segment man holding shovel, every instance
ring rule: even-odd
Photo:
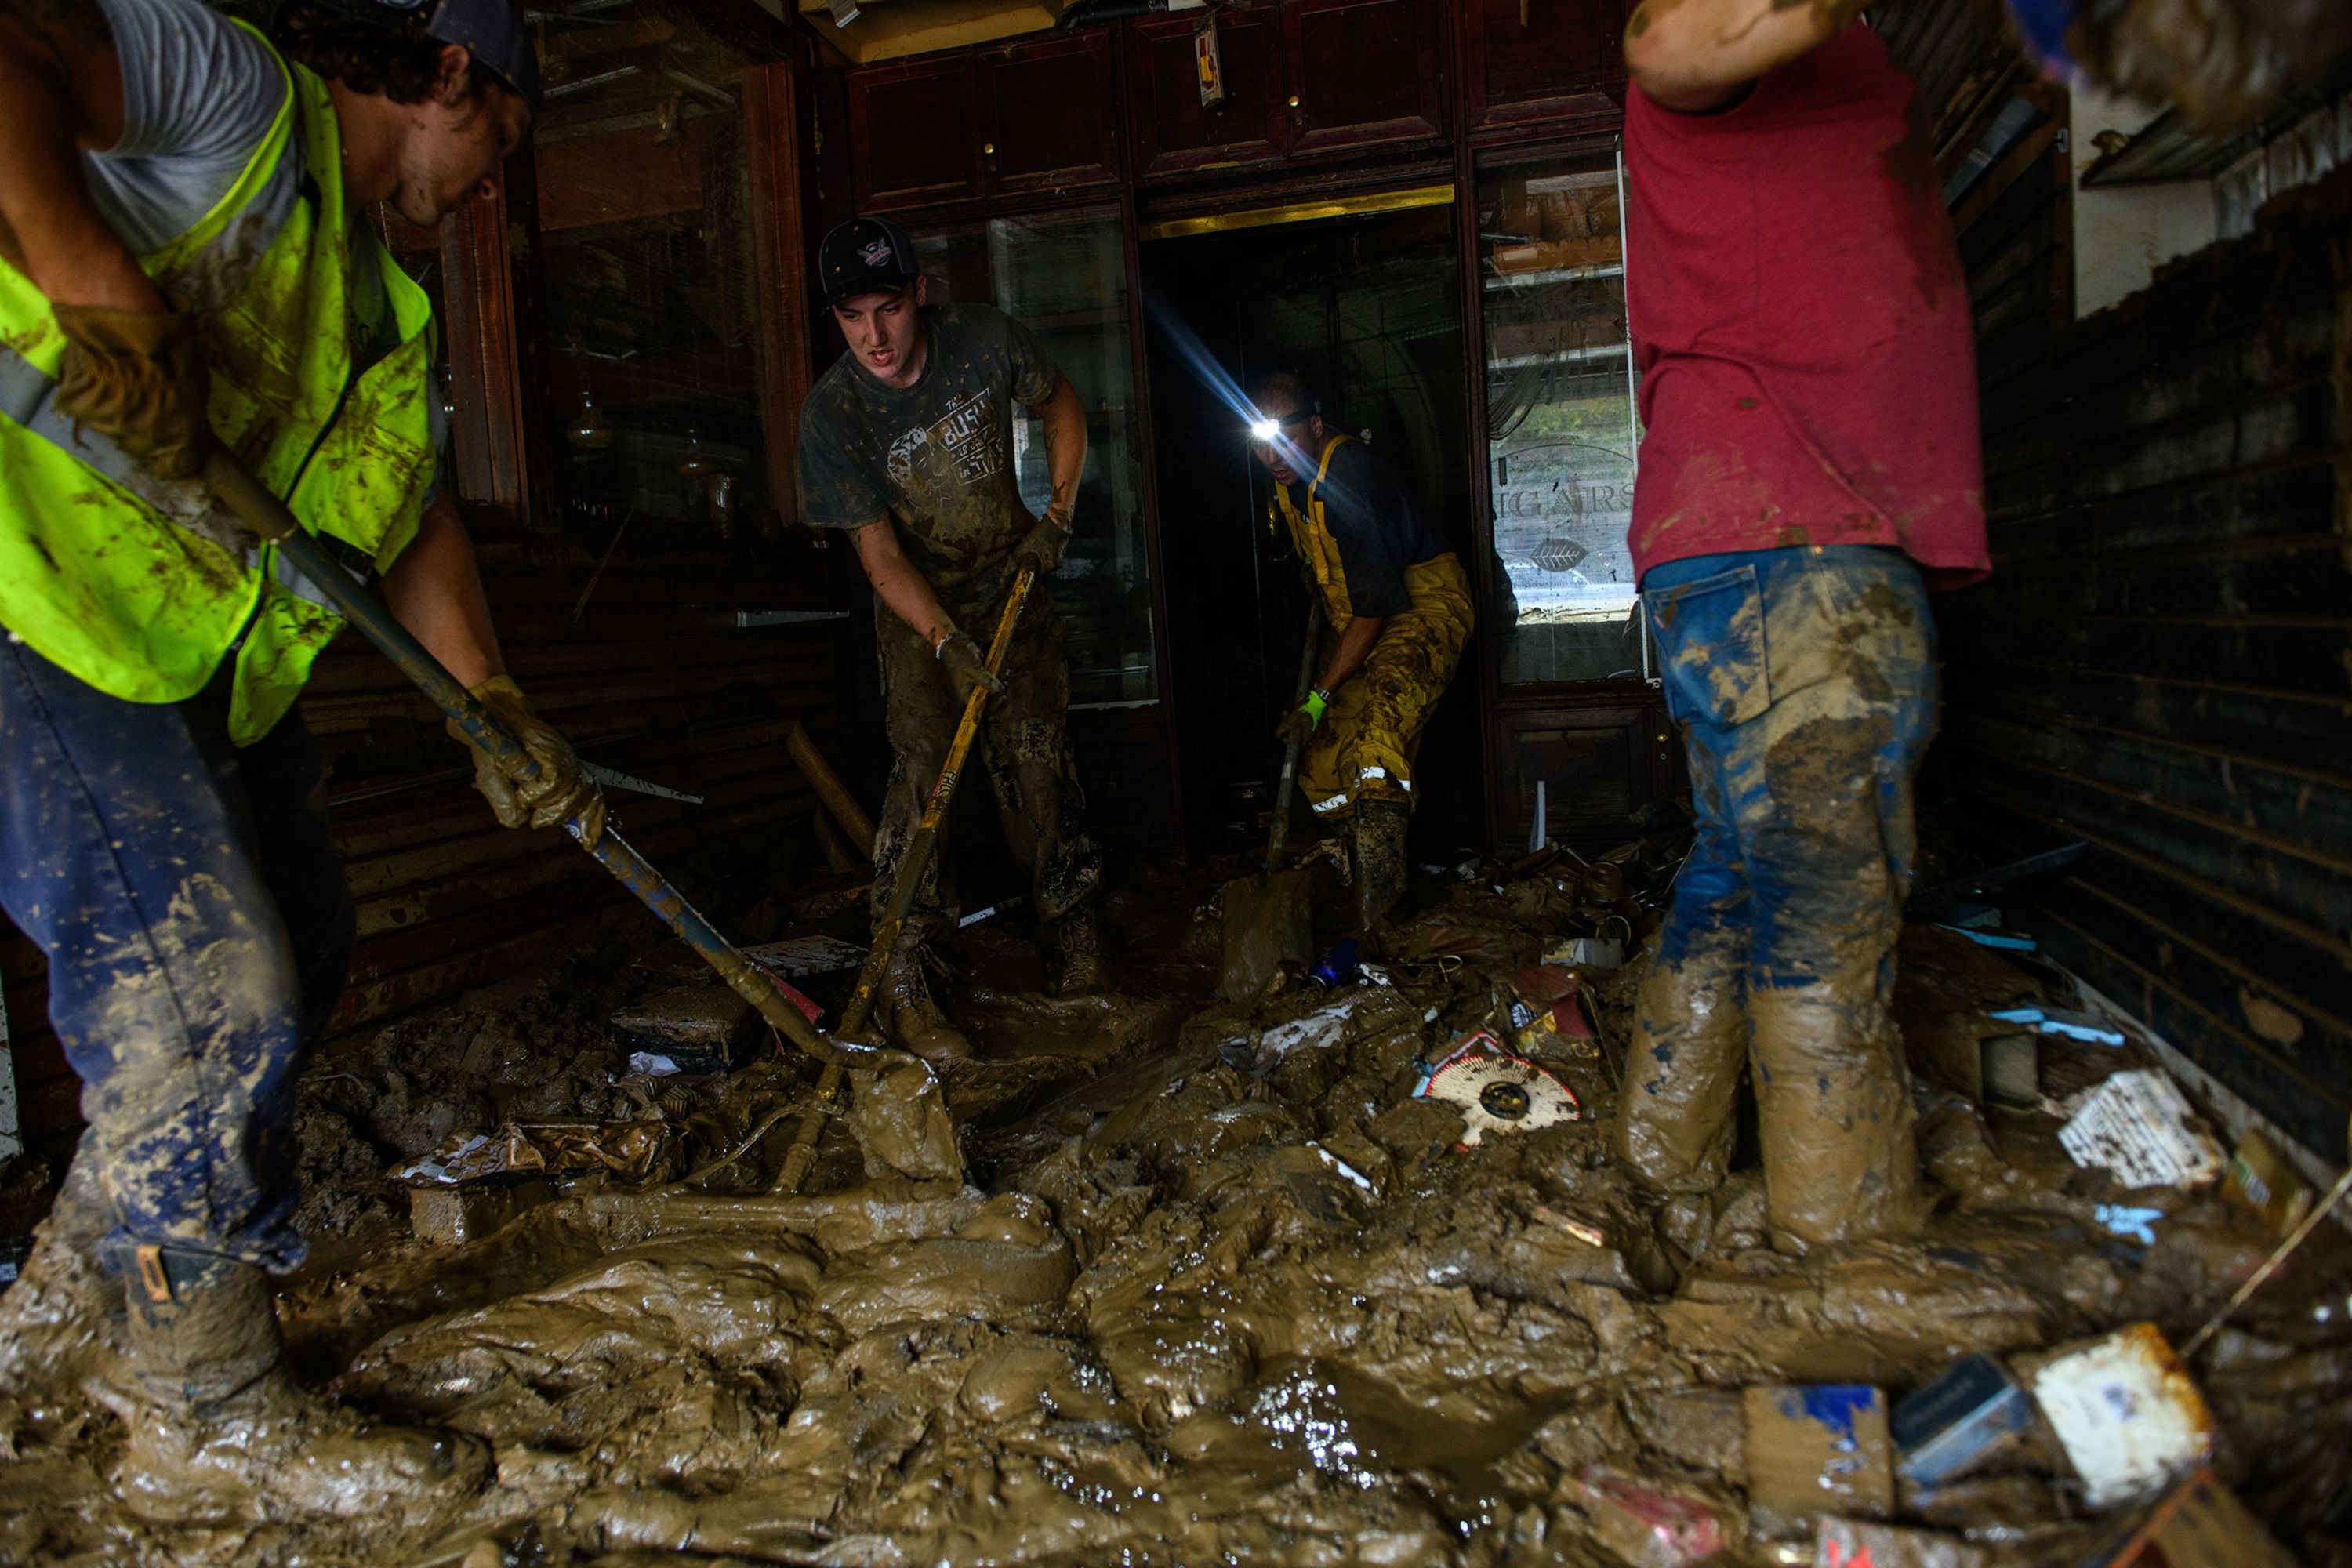
[[[376,580],[393,614],[525,742],[527,781],[484,759],[477,779],[507,825],[602,824],[596,785],[505,676],[465,531],[438,483],[430,303],[378,244],[365,210],[380,201],[427,227],[495,182],[530,120],[538,77],[528,40],[505,0],[288,5],[269,42],[195,0],[0,1],[0,902],[48,957],[51,1020],[83,1088],[89,1131],[34,1255],[0,1311],[0,1375],[70,1364],[110,1333],[110,1296],[127,1299],[128,1383],[107,1394],[130,1428],[120,1485],[140,1512],[184,1521],[248,1512],[371,1516],[478,1481],[488,1459],[478,1448],[416,1431],[373,1430],[301,1392],[284,1364],[266,1274],[300,1264],[291,1131],[295,1069],[343,985],[354,921],[299,698],[312,661],[342,625],[320,587],[232,522],[195,478],[216,446],[255,474],[353,576]]]
[[[1052,573],[1066,548],[1087,446],[1086,415],[1077,395],[1024,326],[986,305],[933,305],[909,237],[888,219],[857,218],[834,227],[818,247],[820,282],[849,350],[816,383],[803,409],[799,446],[803,512],[811,525],[848,531],[877,599],[876,623],[887,733],[896,757],[875,844],[874,920],[881,930],[894,879],[972,690],[990,691],[979,742],[1012,853],[1025,867],[1061,993],[1093,990],[1104,981],[1096,900],[1100,855],[1087,834],[1067,734],[1068,678],[1062,623],[1045,595],[1030,598],[998,674],[989,673],[982,646],[1022,565]],[[971,1047],[932,1003],[923,969],[925,945],[946,926],[934,861],[925,868],[906,930],[881,980],[880,1015],[906,1047],[935,1062],[969,1057]],[[1034,409],[1042,423],[1052,497],[1044,518],[1033,518],[1020,496],[1013,454],[1013,403]]]
[[[1413,763],[1423,729],[1454,673],[1475,620],[1472,596],[1459,560],[1423,518],[1395,468],[1368,445],[1328,428],[1297,375],[1283,373],[1265,378],[1254,391],[1253,448],[1275,481],[1275,509],[1286,524],[1328,630],[1318,675],[1304,703],[1285,716],[1276,737],[1301,746],[1298,782],[1318,818],[1331,825],[1351,848],[1359,935],[1369,937],[1405,888],[1405,827],[1413,804]]]

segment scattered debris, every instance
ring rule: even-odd
[[[2040,1033],[2107,1046],[2122,1046],[2127,1041],[2125,1034],[2104,1022],[2095,1015],[2084,1010],[2024,1006],[1995,1010],[1989,1016],[2000,1022],[2030,1026]],[[1974,938],[1980,934],[1964,931],[1958,934]]]
[[[695,984],[674,987],[616,1013],[612,1017],[613,1044],[625,1051],[666,1057],[680,1073],[722,1072],[745,1064],[763,1032],[759,1016],[749,1002],[726,986],[714,984]]]
[[[2200,1468],[2142,1515],[2135,1519],[2082,1560],[2083,1568],[2292,1568],[2296,1561],[2250,1510],[2207,1469]]]
[[[2314,1189],[2259,1129],[2249,1129],[2231,1156],[2223,1185],[2224,1194],[2248,1205],[2280,1237],[2292,1233],[2309,1211],[2315,1196]]]
[[[741,948],[743,955],[779,979],[798,980],[858,969],[866,956],[866,948],[827,934],[818,933]]]
[[[1714,1506],[1701,1497],[1682,1493],[1658,1483],[1637,1480],[1601,1464],[1586,1467],[1575,1479],[1570,1495],[1585,1510],[1596,1540],[1633,1568],[1685,1568],[1713,1557],[1735,1543]]]
[[[1414,1097],[1452,1104],[1461,1110],[1465,1130],[1456,1147],[1472,1149],[1488,1133],[1514,1133],[1579,1119],[1581,1109],[1576,1096],[1554,1076],[1534,1063],[1506,1052],[1493,1034],[1483,1030],[1471,1035],[1427,1069],[1414,1089]]]
[[[1890,1436],[1899,1454],[1898,1468],[1903,1479],[1916,1487],[1934,1488],[1966,1477],[2003,1455],[2033,1423],[2033,1404],[2025,1391],[1997,1359],[1980,1352],[1963,1357],[1937,1378],[1896,1402],[1889,1416]]]
[[[2114,1074],[2087,1092],[2059,1132],[2060,1143],[2079,1166],[2107,1169],[2126,1188],[2196,1187],[2216,1180],[2223,1166],[2222,1152],[2169,1078],[2158,1069],[2132,1069]]]
[[[1860,1384],[1751,1385],[1744,1394],[1746,1469],[1749,1502],[1758,1532],[1769,1536],[1798,1535],[1824,1513],[1874,1520],[1891,1517],[1895,1507],[1893,1448],[1886,1403],[1879,1388]]]
[[[2086,1489],[2085,1504],[2102,1510],[2147,1495],[2210,1458],[2215,1443],[2215,1423],[2199,1391],[2157,1327],[2142,1322],[2042,1358],[2031,1381],[2036,1400]]]
[[[412,1231],[419,1240],[439,1246],[459,1246],[489,1235],[527,1210],[554,1199],[555,1189],[545,1180],[533,1179],[511,1182],[476,1182],[457,1186],[413,1186],[408,1190]]]
[[[1824,1515],[1819,1524],[1813,1568],[1984,1568],[1990,1560],[1985,1550],[1949,1534]]]
[[[407,1185],[447,1187],[527,1173],[561,1174],[601,1170],[621,1178],[642,1181],[653,1175],[671,1132],[667,1122],[656,1121],[614,1123],[585,1122],[507,1123],[491,1133],[457,1133],[435,1154],[394,1169],[390,1179]]]

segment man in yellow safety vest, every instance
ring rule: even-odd
[[[267,37],[194,0],[0,0],[0,905],[47,953],[52,1022],[83,1087],[88,1133],[26,1270],[0,1306],[0,1382],[36,1368],[95,1375],[103,1348],[122,1347],[130,1377],[103,1379],[130,1431],[118,1487],[142,1512],[184,1521],[262,1514],[383,1515],[478,1484],[487,1466],[478,1445],[426,1432],[373,1428],[303,1393],[284,1366],[267,1275],[300,1263],[291,1128],[295,1069],[344,983],[353,911],[325,816],[318,757],[296,701],[313,659],[341,626],[318,588],[233,524],[195,479],[215,444],[259,478],[354,577],[377,583],[394,615],[520,737],[541,771],[521,783],[478,755],[477,783],[506,826],[602,827],[602,799],[571,750],[506,677],[467,536],[442,484],[429,301],[392,262],[365,218],[376,202],[428,226],[484,189],[528,129],[539,82],[530,44],[507,0],[291,0]]]

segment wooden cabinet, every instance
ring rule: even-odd
[[[1226,81],[1225,102],[1205,109],[1199,100],[1193,41],[1199,13],[1131,24],[1128,37],[1128,107],[1139,172],[1143,178],[1250,169],[1294,159],[1307,161],[1372,148],[1441,141],[1446,132],[1446,85],[1441,0],[1287,0],[1278,8],[1216,13],[1219,49]]]
[[[1445,87],[1440,12],[1429,0],[1291,0],[1283,8],[1285,110],[1288,124],[1287,152],[1301,155],[1439,138],[1444,132]]]
[[[1056,36],[900,64],[859,68],[850,74],[849,104],[857,203],[861,212],[943,206],[982,198],[1112,184],[1120,177],[1109,34]]]
[[[1212,109],[1200,102],[1193,38],[1200,14],[1130,24],[1128,35],[1127,103],[1138,174],[1146,179],[1208,169],[1241,169],[1276,163],[1283,153],[1286,110],[1277,113],[1281,79],[1279,30],[1267,11],[1217,13],[1219,49],[1226,87],[1224,101]]]
[[[1119,179],[1117,117],[1114,110],[1113,59],[1108,31],[1101,30],[983,50],[975,58],[983,195],[1013,195],[1111,184]]]
[[[1467,107],[1472,132],[1510,132],[1583,121],[1604,121],[1618,117],[1624,79],[1621,37],[1632,0],[1462,0]]]
[[[850,117],[856,196],[861,212],[952,203],[979,195],[982,177],[974,76],[968,53],[903,65],[890,65],[853,71],[849,82]]]

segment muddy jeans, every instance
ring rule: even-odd
[[[1041,922],[1057,918],[1092,899],[1100,879],[1100,853],[1085,828],[1084,800],[1067,736],[1068,679],[1062,623],[1042,583],[1028,601],[1002,670],[1008,690],[989,700],[973,749],[978,770],[991,784],[1013,860],[1029,875],[1034,906]],[[895,758],[877,833],[871,910],[878,925],[888,900],[899,861],[945,760],[962,710],[942,668],[923,638],[877,601],[877,629],[887,733]],[[944,831],[910,912],[906,947],[909,952],[946,926],[938,878],[951,851]],[[1002,606],[954,606],[955,617],[985,649]]]
[[[1622,1152],[1656,1188],[1703,1192],[1721,1180],[1729,1155],[1735,1091],[1743,1063],[1755,1070],[1769,1212],[1778,1243],[1834,1241],[1910,1229],[1919,1210],[1909,1081],[1891,1010],[1895,949],[1912,873],[1914,774],[1936,725],[1937,686],[1932,621],[1916,566],[1891,548],[1790,548],[1680,560],[1651,570],[1642,584],[1661,653],[1668,708],[1684,728],[1699,826],[1643,988],[1618,1125]]]
[[[353,941],[353,910],[326,815],[318,755],[298,706],[257,744],[238,751],[226,740],[226,670],[200,696],[177,704],[135,704],[106,696],[13,641],[0,643],[0,906],[47,954],[50,1017],[68,1060],[83,1081],[84,1158],[98,1158],[102,1188],[120,1225],[110,1243],[164,1243],[290,1270],[307,1250],[289,1223],[298,1196],[293,1148],[293,1079],[305,1047],[341,992]]]

